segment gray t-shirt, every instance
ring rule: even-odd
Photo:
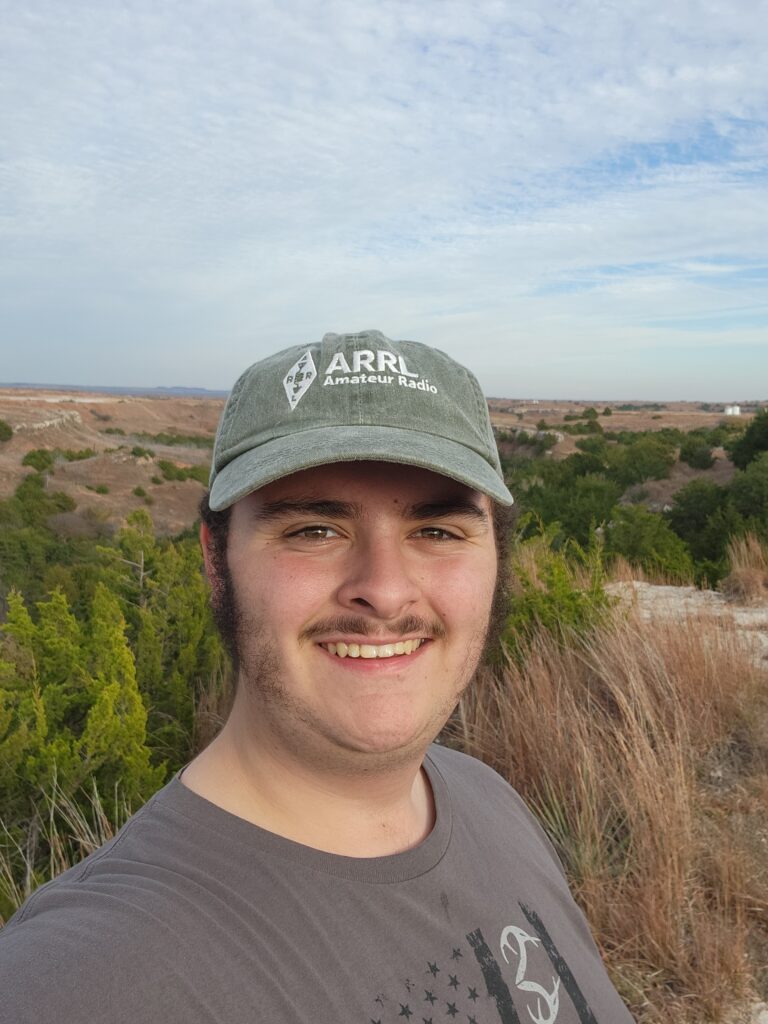
[[[176,779],[154,796],[107,845],[35,893],[0,933],[0,1021],[16,1024],[109,1022],[113,1024],[476,1024],[630,1024],[632,1019],[610,983],[584,918],[573,902],[553,850],[515,792],[487,766],[456,752],[433,746],[425,761],[436,804],[436,826],[424,842],[412,850],[386,857],[349,858],[316,851],[260,829],[201,798]]]

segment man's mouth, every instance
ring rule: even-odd
[[[336,643],[323,643],[319,645],[331,654],[341,658],[385,659],[401,655],[409,655],[415,652],[422,644],[426,642],[425,638],[416,638],[398,642],[378,645],[340,642]]]

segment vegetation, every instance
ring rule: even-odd
[[[40,473],[50,470],[53,467],[55,459],[55,453],[47,449],[33,449],[25,454],[22,460],[22,465],[31,467]]]
[[[746,428],[732,421],[686,433],[670,427],[650,432],[619,431],[583,433],[576,441],[577,452],[563,459],[543,458],[523,446],[520,434],[510,436],[514,449],[503,458],[505,475],[523,513],[530,512],[526,536],[531,536],[538,523],[553,529],[556,546],[574,542],[586,549],[595,528],[604,536],[603,555],[606,567],[620,558],[651,578],[667,577],[676,581],[689,580],[714,587],[728,572],[727,552],[730,541],[751,532],[762,541],[768,540],[768,451],[761,451],[763,422],[768,422],[768,411]],[[668,478],[677,458],[703,473],[714,464],[713,447],[723,445],[742,454],[745,464],[728,485],[719,485],[702,475],[676,491],[666,511],[645,508],[648,481]],[[578,422],[565,424],[566,431],[596,422],[582,413]],[[748,445],[739,440],[748,436]]]
[[[766,850],[755,841],[755,831],[763,827],[768,779],[768,694],[765,671],[758,668],[753,654],[726,622],[644,622],[620,608],[603,610],[593,627],[552,632],[545,624],[528,632],[524,651],[468,691],[447,735],[451,742],[488,762],[513,783],[541,818],[560,855],[617,986],[639,1021],[687,1024],[722,1020],[755,985],[766,987]]]
[[[681,444],[679,457],[681,462],[684,462],[693,468],[702,469],[709,469],[714,463],[711,447],[705,440],[695,436],[687,439]]]
[[[0,503],[0,604],[5,622],[0,627],[0,790],[3,794],[4,858],[0,856],[0,921],[15,908],[15,896],[47,879],[64,854],[46,829],[67,829],[67,821],[77,814],[84,820],[118,823],[129,809],[138,807],[211,736],[227,698],[227,668],[221,644],[212,626],[196,540],[191,534],[172,541],[156,539],[149,514],[143,509],[130,513],[126,525],[113,539],[60,541],[47,524],[51,513],[73,509],[72,500],[45,489],[40,475],[25,478],[13,499]],[[58,810],[51,818],[51,800]]]
[[[4,420],[0,419],[0,443],[8,441],[13,435],[13,428]]]
[[[751,603],[768,598],[768,451],[759,448],[761,434],[724,425],[701,431],[579,433],[575,453],[559,461],[547,455],[540,437],[508,432],[504,469],[522,512],[512,556],[514,577],[502,647],[480,685],[468,692],[444,739],[486,759],[513,783],[539,814],[562,859],[617,985],[641,1024],[718,1022],[750,986],[768,997],[767,853],[755,837],[763,827],[768,781],[768,687],[764,671],[727,622],[644,622],[610,597],[605,584],[614,572],[670,582],[719,582],[729,597]],[[56,454],[38,449],[14,497],[0,503],[0,848],[0,924],[34,888],[107,840],[127,817],[215,734],[229,703],[229,667],[211,620],[194,532],[172,539],[157,538],[146,507],[132,512],[116,535],[62,540],[52,526],[76,505],[46,479]],[[639,504],[650,479],[664,479],[677,457],[722,445],[749,455],[726,486],[701,476],[676,492],[665,514]],[[207,470],[158,459],[152,482],[207,478]],[[585,413],[572,426],[598,423]],[[143,486],[134,487],[134,496],[151,501]]]
[[[743,434],[734,440],[727,446],[730,457],[736,466],[740,469],[745,470],[749,464],[762,453],[768,451],[768,407],[756,414]]]
[[[77,450],[68,449],[64,450],[57,450],[57,454],[59,454],[68,461],[80,461],[95,457],[99,453],[94,449],[89,447],[85,449]]]
[[[133,435],[141,440],[161,445],[172,446],[180,446],[204,448],[213,448],[214,438],[208,435],[186,434],[163,432],[155,434],[141,432]]]
[[[209,471],[207,467],[199,465],[195,466],[183,467],[167,460],[158,460],[158,466],[162,473],[164,479],[168,481],[184,481],[189,479],[193,479],[206,486],[208,483]]]

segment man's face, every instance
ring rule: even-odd
[[[242,499],[232,509],[225,566],[215,567],[205,526],[201,535],[215,598],[228,583],[234,604],[240,679],[235,715],[245,704],[256,742],[265,741],[284,753],[328,766],[395,763],[418,755],[438,733],[473,674],[484,645],[498,567],[489,498],[438,474],[417,468],[385,463],[342,463],[296,473]]]

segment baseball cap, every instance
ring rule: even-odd
[[[431,470],[487,494],[501,504],[510,505],[514,501],[505,484],[485,398],[473,374],[440,350],[412,341],[393,341],[376,329],[349,334],[326,334],[320,342],[288,348],[251,365],[237,380],[228,399],[217,430],[210,479],[209,506],[216,512],[227,508],[246,495],[284,476],[329,463],[367,460],[406,464]]]

